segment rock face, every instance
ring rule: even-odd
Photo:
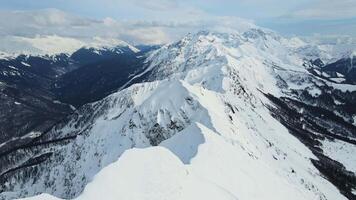
[[[180,193],[189,196],[187,191],[200,191],[204,188],[230,199],[355,199],[355,169],[348,158],[355,153],[356,135],[354,102],[356,95],[356,85],[333,82],[316,74],[315,67],[322,67],[321,62],[310,62],[299,49],[286,45],[287,40],[272,32],[255,27],[241,33],[221,33],[205,31],[190,35],[175,43],[164,46],[150,54],[144,62],[146,66],[137,72],[122,86],[123,90],[114,93],[97,102],[86,104],[48,131],[33,138],[28,144],[1,156],[0,176],[1,190],[0,198],[26,197],[42,193],[48,193],[61,198],[89,198],[108,190],[94,185],[105,182],[115,166],[125,171],[130,164],[141,165],[139,157],[152,156],[151,151],[164,155],[164,163],[170,163],[181,173],[185,170],[189,177],[199,177],[198,184],[187,184],[175,176],[171,179],[166,171],[160,177],[147,175],[142,178],[148,185],[152,183],[165,189],[155,191],[164,199],[178,199]],[[108,199],[130,196],[125,190],[148,195],[146,186],[135,188],[137,175],[129,173],[118,172],[117,177],[134,178],[126,184],[117,180],[125,188]],[[331,155],[330,150],[342,144],[345,150],[340,150]],[[152,170],[152,174],[157,174],[154,164],[147,162],[147,168]],[[171,184],[170,180],[177,180],[182,192]],[[131,148],[142,148],[142,154],[138,154],[133,150],[123,153]],[[80,196],[86,185],[92,180],[85,192]],[[153,196],[139,196],[149,199]],[[98,173],[99,179],[93,178]],[[166,194],[167,189],[173,192]],[[116,161],[112,166],[105,167]]]

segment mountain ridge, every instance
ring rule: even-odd
[[[86,103],[95,101],[115,91],[125,83],[129,76],[144,67],[142,63],[146,52],[150,50],[150,46],[144,51],[140,52],[136,49],[121,46],[109,47],[102,48],[81,48],[71,55],[62,53],[53,55],[19,55],[15,57],[7,57],[4,59],[0,59],[0,95],[2,100],[1,109],[2,110],[0,124],[1,128],[0,147],[0,152],[7,151],[12,148],[14,149],[29,142],[31,139],[24,136],[33,132],[45,132],[52,126],[60,121],[75,110],[74,106],[78,107]],[[97,80],[101,80],[101,86],[96,84]],[[22,137],[25,141],[20,141]]]
[[[187,36],[178,42],[164,46],[150,54],[146,61],[148,66],[138,77],[141,83],[132,85],[99,101],[85,105],[41,137],[24,151],[20,150],[7,157],[11,161],[1,169],[1,179],[7,181],[0,198],[29,196],[44,192],[63,198],[79,197],[86,184],[92,180],[99,171],[123,156],[129,156],[132,148],[150,148],[161,144],[181,158],[181,162],[189,166],[207,182],[213,183],[239,199],[263,199],[267,198],[282,199],[290,198],[299,199],[354,199],[355,173],[345,168],[342,162],[335,162],[323,153],[321,144],[326,140],[343,140],[350,146],[355,139],[353,117],[356,113],[328,100],[346,93],[355,95],[356,85],[335,84],[314,75],[307,70],[313,65],[301,54],[296,54],[294,49],[286,46],[282,37],[259,29],[251,29],[241,34],[208,32],[201,32]],[[38,157],[46,154],[48,158],[30,168],[21,168],[21,164],[31,161],[28,157]],[[205,139],[191,144],[184,142],[189,138],[195,138],[200,129]],[[337,171],[340,178],[336,180],[327,169],[331,166]],[[18,171],[7,172],[15,166],[20,167]],[[291,192],[281,193],[279,188],[284,188]],[[148,178],[148,182],[156,180],[156,176]],[[65,141],[53,142],[65,138],[69,139]],[[97,193],[94,187],[90,187],[92,192]],[[184,152],[191,147],[193,152]],[[326,95],[330,99],[325,100],[322,95]],[[344,98],[343,102],[353,102]],[[20,159],[15,159],[14,155],[19,155]],[[263,175],[268,175],[269,179],[264,179]],[[313,105],[318,109],[313,111]],[[13,193],[5,191],[18,191]]]

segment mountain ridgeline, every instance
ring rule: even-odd
[[[231,33],[202,31],[195,34],[189,34],[177,42],[160,47],[120,47],[107,49],[83,48],[69,56],[64,55],[37,58],[49,63],[45,71],[30,69],[37,64],[29,61],[30,57],[22,56],[12,68],[4,64],[1,69],[7,69],[1,80],[2,95],[7,98],[9,108],[14,109],[18,103],[26,105],[32,102],[21,96],[9,96],[8,88],[13,88],[28,95],[43,94],[30,91],[38,90],[44,94],[33,97],[44,109],[25,107],[5,114],[17,120],[18,116],[13,113],[33,111],[35,115],[53,108],[60,114],[43,115],[52,120],[41,130],[34,128],[12,135],[11,131],[5,132],[4,143],[12,142],[16,145],[6,145],[0,156],[0,199],[24,198],[45,193],[55,196],[49,198],[78,199],[93,199],[102,193],[108,199],[193,199],[193,197],[248,200],[253,199],[308,199],[333,200],[356,199],[356,160],[353,156],[356,152],[356,81],[353,56],[336,58],[331,52],[326,56],[313,50],[320,48],[307,43],[296,45],[289,39],[268,30],[253,26],[240,32]],[[24,121],[17,126],[31,122],[32,118],[22,114]],[[34,75],[37,82],[28,85]],[[29,199],[41,199],[41,195]],[[16,62],[9,59],[1,62]],[[10,75],[16,72],[21,75]]]
[[[145,58],[145,53],[151,49],[148,45],[145,51],[141,51],[124,46],[118,46],[111,48],[82,48],[70,55],[64,54],[39,56],[31,55],[22,55],[0,59],[0,99],[1,97],[0,114],[0,153],[15,149],[20,146],[26,144],[33,139],[31,135],[41,134],[73,112],[77,108],[87,103],[101,99],[122,87],[130,78],[134,74],[143,70],[145,66],[143,62]]]

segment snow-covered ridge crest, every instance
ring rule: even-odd
[[[183,163],[192,170],[191,174],[197,174],[204,185],[214,185],[223,190],[227,196],[248,200],[252,195],[256,197],[285,199],[292,193],[296,200],[301,198],[310,199],[317,197],[339,197],[332,186],[320,177],[315,177],[317,172],[312,166],[308,158],[313,157],[311,153],[268,114],[266,109],[258,105],[253,106],[241,96],[232,96],[209,90],[196,84],[192,85],[186,82],[172,79],[136,85],[110,96],[79,111],[73,119],[63,127],[58,127],[52,131],[53,136],[60,134],[64,136],[77,132],[81,133],[75,141],[55,149],[58,160],[54,160],[45,167],[50,167],[50,171],[41,172],[36,184],[31,186],[32,190],[46,192],[60,197],[71,196],[77,196],[83,188],[82,184],[88,182],[102,168],[115,161],[124,153],[125,159],[134,159],[139,163],[138,157],[130,157],[131,153],[125,154],[125,150],[135,147],[145,148],[167,139],[162,145],[173,153],[167,155],[169,159],[177,160],[176,156],[181,160],[180,167]],[[163,176],[147,176],[147,183],[156,182],[162,188],[166,182],[159,182],[171,178],[169,174],[160,174]],[[101,189],[96,186],[95,180],[80,199],[91,199],[90,194],[94,195],[102,193]],[[111,200],[125,193],[111,193]],[[139,194],[149,199],[148,193],[138,190]],[[194,191],[198,185],[191,185],[186,189]],[[99,180],[106,180],[107,175],[99,175]],[[129,190],[135,190],[135,184],[127,186]],[[288,192],[283,193],[277,192],[284,187]],[[253,188],[260,184],[261,189],[248,190]],[[103,174],[112,173],[109,167]],[[298,175],[291,173],[291,169],[298,171]],[[268,180],[261,175],[269,175]],[[309,191],[302,188],[314,188]],[[157,153],[161,154],[161,150],[157,149]],[[268,190],[264,190],[266,186],[270,186]],[[126,165],[134,164],[127,161]],[[270,128],[266,130],[267,123]],[[15,192],[21,190],[14,188]],[[298,182],[301,177],[303,182]]]
[[[253,28],[243,32],[226,33],[213,31],[202,31],[195,34],[189,34],[181,40],[175,43],[169,44],[154,52],[146,61],[151,64],[151,80],[162,79],[168,77],[175,77],[193,83],[199,83],[215,91],[222,90],[236,89],[236,85],[240,85],[249,90],[255,90],[254,95],[259,95],[261,91],[265,93],[270,93],[276,96],[282,96],[281,92],[285,93],[289,93],[291,89],[295,90],[310,89],[312,85],[325,86],[329,86],[344,91],[343,86],[326,82],[312,76],[304,65],[307,61],[308,63],[312,57],[319,58],[331,57],[327,50],[308,53],[309,45],[296,38],[289,39],[283,37],[272,31],[266,30],[262,28]],[[348,91],[355,91],[356,87],[348,86]],[[232,87],[226,85],[232,77],[234,79],[231,83]]]
[[[302,67],[303,59],[292,52],[288,47],[283,44],[282,39],[279,35],[273,32],[260,29],[251,29],[242,33],[226,33],[206,31],[202,31],[195,34],[190,34],[178,42],[171,44],[165,46],[155,52],[148,58],[148,62],[151,63],[152,75],[151,79],[161,79],[170,76],[185,80],[192,83],[200,83],[209,88],[215,90],[232,88],[223,82],[234,75],[237,80],[247,88],[251,89],[255,88],[270,93],[278,93],[275,78],[274,66],[279,66],[289,70],[304,72],[306,70]]]
[[[129,162],[139,163],[139,156],[152,156],[151,151],[164,156],[164,163],[168,162],[180,172],[186,168],[188,173],[198,177],[208,188],[212,185],[228,197],[242,200],[259,199],[324,199],[345,199],[332,184],[322,177],[309,159],[317,159],[308,148],[288,132],[287,128],[272,117],[266,105],[271,104],[262,93],[269,93],[278,96],[288,95],[292,89],[305,89],[318,80],[312,77],[303,66],[304,59],[283,43],[281,36],[259,29],[251,29],[242,33],[201,32],[189,35],[177,42],[163,47],[152,54],[146,62],[151,65],[145,73],[148,82],[137,84],[111,95],[100,101],[84,106],[65,122],[52,129],[43,139],[53,140],[74,135],[76,138],[68,142],[33,151],[23,152],[33,157],[50,152],[54,155],[50,162],[42,162],[35,174],[37,181],[10,179],[8,189],[19,193],[10,193],[8,197],[15,197],[46,192],[62,198],[84,198],[86,194],[99,194],[103,191],[95,187],[95,174],[99,173],[99,180],[107,180],[105,174],[112,172],[112,166],[103,170],[104,177],[99,171],[114,162]],[[158,187],[167,188],[164,183],[169,185],[170,194],[179,194],[180,190],[172,186],[170,173],[160,176],[147,176],[147,183],[157,183]],[[129,183],[128,191],[133,191],[143,195],[142,199],[154,199],[144,187],[136,188],[137,182]],[[147,148],[158,145],[163,146],[140,154],[135,150],[124,152],[133,148]],[[158,188],[155,194],[165,194],[162,198],[171,199],[171,196]],[[155,174],[155,163],[150,163],[146,166]],[[84,193],[80,196],[86,184],[93,180]],[[189,189],[199,188],[200,184],[192,184]],[[136,177],[135,173],[125,173]],[[182,183],[179,178],[172,177]],[[29,190],[21,185],[29,186]],[[125,178],[131,181],[130,176]]]

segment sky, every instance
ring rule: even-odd
[[[330,36],[349,35],[356,38],[356,0],[220,0],[115,0],[1,0],[0,9],[0,42],[10,40],[14,37],[36,37],[40,35],[56,35],[82,38],[95,36],[108,37],[116,37],[134,43],[162,44],[175,40],[188,32],[193,32],[201,29],[212,28],[219,29],[240,27],[242,23],[251,23],[274,30],[283,35],[292,36],[292,35],[307,36],[317,35],[322,36]]]

